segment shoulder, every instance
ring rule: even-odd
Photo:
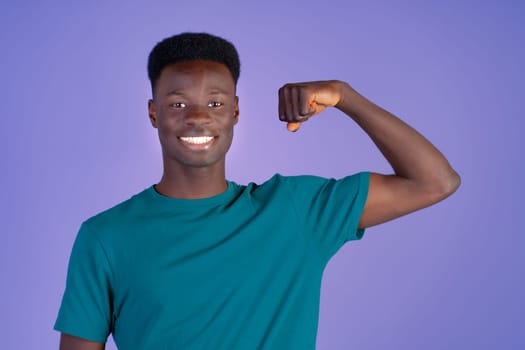
[[[287,191],[303,184],[316,183],[321,183],[331,180],[329,179],[312,175],[284,175],[277,173],[269,178],[261,182],[251,182],[245,186],[243,186],[243,190],[249,193],[253,194],[270,192],[281,191]]]
[[[263,187],[280,186],[308,182],[324,182],[329,181],[334,179],[332,179],[314,175],[285,175],[277,173],[265,181],[260,184],[249,183],[248,187],[252,184],[257,187]]]
[[[148,188],[130,196],[129,198],[118,203],[106,209],[99,212],[82,222],[82,228],[92,232],[100,232],[104,231],[109,232],[116,230],[113,229],[126,222],[128,226],[135,219],[146,205]]]
[[[253,182],[243,187],[243,195],[249,197],[251,201],[258,201],[265,202],[272,201],[293,202],[298,205],[302,205],[313,200],[325,200],[329,199],[333,196],[339,196],[346,197],[364,190],[368,188],[368,183],[369,173],[362,172],[351,175],[338,179],[312,175],[295,175],[289,176],[276,174],[267,180],[259,184]]]
[[[274,175],[269,179],[260,185],[256,185],[254,186],[270,187],[283,186],[293,188],[300,186],[304,186],[311,187],[309,186],[320,187],[333,185],[342,186],[358,186],[363,185],[368,186],[370,176],[370,172],[366,171],[362,171],[338,178],[332,177],[326,177],[314,175],[282,175],[278,173]]]

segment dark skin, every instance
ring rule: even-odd
[[[423,136],[407,124],[392,114],[368,100],[345,82],[333,80],[290,84],[284,85],[279,91],[279,115],[281,120],[288,123],[288,129],[297,130],[301,123],[318,114],[328,107],[335,107],[352,119],[367,133],[395,171],[395,175],[371,174],[368,196],[359,224],[360,229],[379,224],[431,205],[451,195],[460,186],[460,177],[450,165],[442,153]]]
[[[153,100],[148,101],[149,117],[153,127],[157,128],[163,152],[164,172],[161,181],[155,186],[158,192],[169,197],[191,199],[204,198],[220,194],[226,190],[225,167],[225,157],[232,141],[234,125],[238,122],[239,109],[234,80],[225,65],[209,61],[191,61],[169,65],[165,68],[155,86]],[[328,107],[335,107],[352,119],[367,133],[395,171],[393,175],[371,173],[368,195],[359,224],[360,229],[379,224],[431,205],[451,195],[460,186],[460,178],[440,151],[414,129],[389,112],[376,105],[361,95],[345,82],[334,80],[286,84],[279,91],[279,119],[286,122],[289,130],[297,130],[299,126]],[[60,350],[102,350],[105,345],[62,333]]]
[[[155,187],[158,192],[169,197],[191,199],[210,197],[224,192],[227,187],[225,176],[225,156],[232,142],[233,128],[238,121],[239,109],[234,80],[226,66],[220,63],[209,61],[190,61],[170,65],[164,68],[155,86],[154,97],[148,104],[150,121],[153,127],[157,128],[163,152],[164,173],[161,180]],[[197,144],[185,141],[185,137],[204,137],[202,136],[214,137],[209,143]]]
[[[62,332],[60,340],[60,345],[59,350],[105,350],[105,343],[94,342],[81,338],[67,334],[63,333]]]

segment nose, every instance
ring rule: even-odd
[[[184,119],[185,124],[190,125],[203,125],[207,124],[211,122],[211,118],[208,112],[207,106],[194,105],[189,108],[185,114]]]

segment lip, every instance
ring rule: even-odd
[[[217,138],[217,136],[205,135],[199,135],[198,137],[213,137],[210,141],[202,143],[193,143],[180,139],[183,137],[195,137],[197,136],[180,136],[176,138],[181,142],[182,146],[183,145],[187,148],[194,151],[201,151],[209,149],[215,142]]]

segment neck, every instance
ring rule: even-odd
[[[155,185],[155,189],[161,194],[169,197],[183,199],[197,199],[211,197],[222,193],[227,190],[227,185],[225,177],[224,163],[215,166],[198,168],[182,167],[177,168],[164,165],[164,171],[160,182]]]

